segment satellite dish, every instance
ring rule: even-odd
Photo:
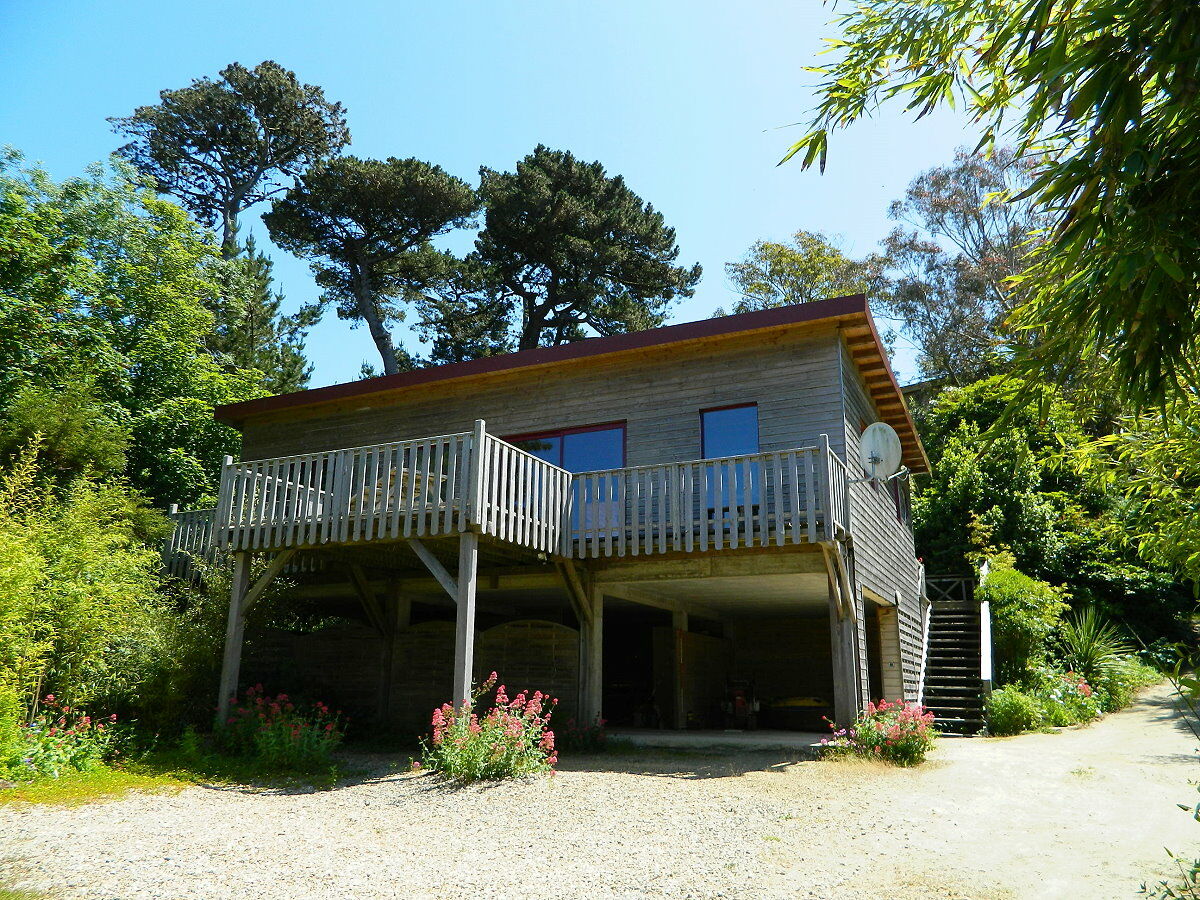
[[[859,452],[861,465],[872,479],[886,479],[900,471],[902,457],[902,447],[900,439],[894,428],[885,422],[875,422],[867,427],[860,436]]]

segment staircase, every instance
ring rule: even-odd
[[[979,604],[969,602],[935,602],[930,609],[929,644],[926,665],[924,705],[936,715],[935,727],[942,731],[969,734],[976,734],[984,726],[983,683],[981,676],[980,615]]]

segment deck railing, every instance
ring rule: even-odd
[[[844,466],[823,442],[821,446],[781,451],[574,474],[563,555],[579,557],[618,556],[805,543],[833,539],[846,528],[846,480]]]
[[[471,432],[288,457],[237,462],[226,458],[217,509],[175,513],[177,528],[166,549],[168,566],[183,567],[205,547],[233,550],[264,550],[440,536],[471,530],[547,554],[578,558],[700,551],[806,543],[835,539],[848,532],[847,469],[823,437],[817,446],[702,460],[579,473],[574,475],[485,432],[482,421]]]
[[[175,525],[163,548],[163,562],[165,571],[170,575],[183,579],[191,579],[197,575],[198,565],[201,561],[211,564],[215,561],[218,551],[213,539],[213,528],[215,513],[213,508],[180,511],[173,506],[168,515]]]

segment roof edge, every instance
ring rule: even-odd
[[[237,427],[251,417],[289,409],[305,408],[427,384],[536,367],[666,345],[837,318],[862,313],[870,320],[869,306],[865,293],[671,325],[642,331],[592,338],[552,347],[538,348],[432,367],[218,406],[214,411],[215,420]]]

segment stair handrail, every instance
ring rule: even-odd
[[[982,694],[986,696],[991,693],[993,680],[993,667],[990,604],[988,600],[979,600],[980,653],[980,673]],[[990,561],[985,560],[980,570],[976,591],[984,585],[990,573]]]
[[[917,700],[918,705],[924,705],[924,697],[930,641],[930,630],[932,607],[932,603],[927,595],[925,566],[922,561],[918,561],[918,597],[922,612],[922,649],[918,681]]]

